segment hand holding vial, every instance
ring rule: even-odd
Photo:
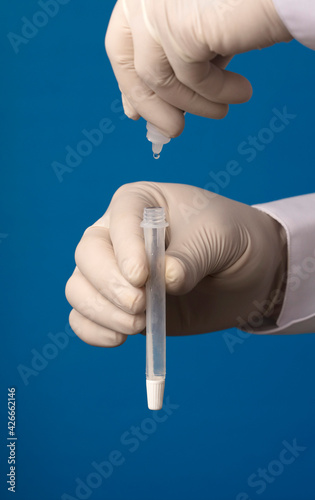
[[[140,225],[145,207],[163,207],[169,226],[165,229],[166,243],[165,263],[166,315],[167,335],[177,336],[210,332],[239,326],[237,318],[246,318],[261,302],[269,300],[271,291],[279,288],[286,266],[286,238],[282,226],[273,218],[257,209],[196,187],[187,185],[147,182],[137,182],[124,185],[116,191],[106,212],[98,221],[86,230],[76,250],[75,257],[77,266],[67,284],[66,295],[73,309],[70,315],[70,325],[77,335],[87,343],[105,347],[115,347],[125,342],[128,336],[145,331],[146,319],[146,296],[145,287],[149,274],[149,267],[145,247],[143,230]]]

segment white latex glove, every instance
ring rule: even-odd
[[[180,110],[210,118],[223,118],[228,110],[228,104],[246,102],[251,96],[251,85],[243,76],[222,69],[234,55],[254,49],[266,47],[281,41],[288,41],[292,38],[280,19],[271,0],[118,0],[112,14],[105,39],[106,49],[121,91],[125,112],[130,118],[137,119],[141,116],[159,128],[166,137],[174,137],[180,134],[184,127],[184,117]]]
[[[129,334],[139,333],[145,329],[145,285],[148,275],[148,270],[141,223],[144,207],[164,206],[169,226],[166,230],[166,283],[167,335],[181,335],[203,333],[238,326],[238,317],[246,318],[270,298],[269,294],[280,287],[285,266],[286,242],[280,225],[268,215],[254,208],[192,186],[177,184],[167,184],[148,182],[139,182],[122,186],[115,194],[104,216],[86,230],[76,250],[76,268],[66,287],[66,296],[73,308],[70,317],[70,325],[77,335],[89,344],[110,347],[122,344]]]

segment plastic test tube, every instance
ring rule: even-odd
[[[145,208],[141,225],[144,230],[145,248],[149,266],[149,277],[146,284],[146,383],[148,407],[152,410],[158,410],[162,408],[165,383],[166,365],[166,323],[165,314],[166,310],[165,305],[165,228],[169,225],[165,220],[165,215],[164,208]]]

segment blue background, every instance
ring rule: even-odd
[[[104,213],[115,190],[124,183],[140,180],[185,183],[203,187],[211,180],[208,173],[224,170],[229,160],[238,160],[243,171],[218,191],[223,195],[250,204],[302,194],[314,191],[314,53],[295,42],[236,57],[229,67],[249,77],[255,90],[250,103],[231,107],[227,118],[218,122],[188,115],[184,133],[165,147],[160,162],[153,161],[149,144],[145,138],[145,123],[126,120],[118,101],[119,91],[103,46],[104,35],[114,1],[74,0],[60,6],[59,12],[15,53],[7,35],[10,31],[20,35],[24,16],[30,20],[41,9],[36,1],[1,2],[1,138],[1,221],[0,225],[1,295],[1,358],[0,423],[1,455],[0,498],[13,498],[7,491],[7,387],[16,387],[17,401],[17,500],[58,500],[66,493],[75,498],[76,477],[85,482],[93,469],[91,463],[105,461],[113,450],[119,450],[124,460],[99,487],[87,492],[85,498],[118,500],[197,499],[234,500],[240,492],[247,492],[251,500],[314,500],[314,433],[315,399],[313,387],[315,335],[275,336],[252,336],[235,345],[231,354],[222,332],[207,335],[167,339],[168,372],[166,394],[173,405],[177,406],[164,421],[154,424],[146,404],[144,372],[145,337],[131,337],[122,347],[108,350],[90,346],[65,333],[70,308],[64,296],[64,286],[74,267],[74,250],[84,230]],[[51,164],[55,161],[64,163],[67,144],[74,148],[83,139],[82,130],[97,128],[101,118],[111,119],[114,130],[59,182]],[[282,109],[297,116],[250,162],[238,152],[238,145],[268,125],[275,108]],[[294,441],[307,448],[269,484],[261,495],[247,484],[248,477],[279,457],[284,441]],[[48,335],[62,332],[67,346],[50,351],[51,358],[42,370],[28,377],[26,385],[18,371],[20,364],[30,368],[34,351],[43,352],[51,341]],[[142,426],[143,441],[137,438],[133,446],[121,443],[121,437],[133,427]]]

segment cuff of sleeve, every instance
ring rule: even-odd
[[[314,0],[273,0],[274,4],[279,16],[288,30],[294,38],[304,45],[315,51],[315,15]]]
[[[288,266],[286,278],[286,288],[281,311],[277,321],[277,327],[271,325],[262,327],[257,333],[303,333],[303,325],[307,325],[308,331],[315,331],[315,194],[306,195],[290,198],[264,204],[255,205],[254,208],[263,211],[275,219],[284,227],[287,236],[288,254]],[[301,332],[298,326],[301,322]]]

